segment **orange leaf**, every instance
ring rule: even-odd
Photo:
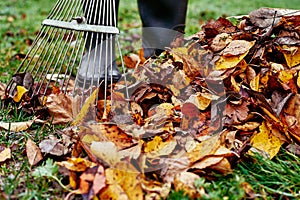
[[[106,178],[104,174],[104,168],[101,166],[96,166],[92,168],[90,168],[86,171],[80,176],[80,185],[79,189],[81,193],[81,194],[85,194],[89,197],[86,199],[92,199],[95,195],[99,193],[100,190],[106,186]]]

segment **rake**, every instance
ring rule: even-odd
[[[116,48],[119,55],[122,65],[123,72],[125,71],[118,37],[119,31],[117,27],[117,6],[115,0],[58,0],[46,19],[42,23],[42,27],[25,58],[20,65],[12,79],[8,84],[6,90],[6,94],[12,96],[16,91],[17,86],[21,85],[28,89],[28,94],[31,98],[38,97],[39,101],[43,103],[48,92],[58,87],[60,92],[67,94],[71,93],[73,97],[76,97],[78,108],[74,113],[77,114],[87,98],[96,90],[102,93],[98,98],[102,98],[104,103],[102,113],[106,116],[107,101],[115,83],[122,77],[117,68],[116,59]],[[123,73],[125,80],[126,85],[126,78]],[[102,118],[107,119],[104,115]]]

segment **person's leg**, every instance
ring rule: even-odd
[[[187,6],[188,0],[138,0],[138,5],[141,18],[143,26],[143,33],[142,39],[145,57],[149,57],[154,54],[158,54],[162,52],[164,48],[170,46],[171,42],[179,35],[184,33],[186,16],[187,10]]]
[[[115,34],[87,32],[82,36],[85,40],[85,49],[86,51],[81,63],[78,74],[78,84],[88,88],[90,84],[97,85],[101,81],[106,79],[110,84],[111,78],[115,82],[120,78],[120,74],[117,68],[115,54]],[[98,0],[83,0],[83,9],[87,24],[92,25],[117,26],[117,17],[118,10],[119,0],[114,1]]]

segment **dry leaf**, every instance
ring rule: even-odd
[[[19,132],[24,131],[30,128],[31,125],[33,124],[34,120],[29,120],[31,121],[21,122],[0,122],[0,127],[6,130],[14,131],[15,132]]]
[[[196,180],[200,179],[200,176],[190,172],[181,172],[176,175],[174,181],[174,187],[175,191],[179,191],[182,190],[186,196],[187,195],[193,199],[198,198],[200,195],[197,190],[197,189],[194,184]]]
[[[198,93],[190,95],[189,100],[188,98],[187,102],[193,103],[198,109],[204,111],[202,110],[206,110],[211,103],[211,99],[207,98],[207,96],[205,96],[200,93]]]
[[[74,101],[72,106],[73,106],[71,110],[73,112],[71,112],[74,117],[76,117],[72,123],[71,125],[77,125],[83,122],[88,113],[90,114],[88,115],[96,116],[96,113],[89,113],[91,107],[94,106],[94,102],[96,101],[98,95],[98,91],[96,90],[94,90],[92,94],[86,99],[82,107],[83,108],[79,108],[81,107],[81,103],[83,100],[83,99],[79,97],[72,100]],[[80,112],[78,113],[76,112],[80,110]]]
[[[71,141],[65,141],[65,142],[61,140],[56,138],[57,137],[52,136],[50,139],[46,139],[40,142],[39,147],[43,153],[47,153],[52,155],[59,156],[65,155],[69,153],[70,153],[71,149],[72,143]],[[64,134],[63,137],[64,138],[65,138]]]
[[[266,123],[268,122],[263,122],[261,126],[259,128],[259,132],[253,135],[250,142],[253,147],[266,153],[269,157],[271,159],[278,153],[281,146],[284,142],[282,141],[272,133],[272,130],[270,130]]]
[[[109,187],[104,188],[100,195],[100,199],[104,199],[117,200],[129,200],[129,198],[125,191],[124,190],[119,184],[115,183],[116,184],[111,184],[107,186]]]
[[[112,142],[92,142],[91,147],[91,152],[103,161],[110,165],[112,167],[114,167],[117,163],[121,161],[121,159],[117,149],[114,143]]]
[[[236,66],[248,53],[250,49],[255,43],[254,41],[250,42],[243,40],[233,40],[222,52],[222,56],[216,63],[215,69],[217,70],[228,69]]]
[[[105,170],[105,174],[107,179],[107,184],[112,185],[117,184],[123,189],[127,196],[129,200],[142,200],[143,198],[143,193],[140,180],[139,178],[139,174],[135,169],[135,168],[128,163],[123,162],[119,162],[114,168],[109,168]]]
[[[163,198],[163,199],[167,198],[168,195],[171,190],[171,182],[163,183],[158,181],[152,180],[148,180],[142,179],[142,184],[143,192],[144,190],[147,194],[145,198],[146,200],[148,196],[149,197],[150,197],[154,194],[155,194],[159,195],[154,197],[159,197],[159,199]],[[151,197],[150,199],[152,199]]]
[[[212,155],[214,155],[217,150],[219,149],[220,145],[220,141],[218,136],[214,136],[212,137],[207,139],[198,144],[196,147],[189,152],[187,152],[187,155],[191,163],[193,163],[202,159],[207,156]]]
[[[129,55],[125,55],[124,58],[124,62],[126,67],[131,69],[135,68],[140,64],[141,60],[139,56],[135,54],[131,53]]]
[[[0,163],[6,161],[6,160],[11,158],[11,149],[6,147],[0,146]]]
[[[32,166],[35,165],[43,159],[43,157],[41,151],[35,143],[30,139],[28,139],[26,143],[26,152],[29,164]]]
[[[0,100],[4,99],[6,95],[5,94],[5,90],[7,86],[1,82],[0,83]]]
[[[299,47],[293,46],[289,47],[291,46],[283,45],[285,46],[280,47],[280,51],[283,53],[286,60],[287,65],[291,68],[299,64],[300,64],[300,51]]]
[[[21,86],[17,86],[17,91],[14,97],[13,98],[14,101],[16,102],[20,102],[23,96],[27,91],[28,93],[28,91],[25,87]]]
[[[227,44],[228,44],[232,41],[232,37],[229,34],[225,33],[221,33],[219,34],[214,38],[210,47],[211,47],[211,48],[214,52],[219,51],[225,48]]]
[[[105,187],[106,185],[106,178],[104,174],[104,168],[101,166],[94,166],[96,167],[88,168],[80,177],[80,183],[79,190],[82,195],[88,199],[93,199],[95,195],[97,195],[101,189]]]
[[[64,124],[68,123],[73,120],[72,106],[73,104],[72,98],[68,95],[61,93],[57,95],[56,94],[52,94],[47,97],[46,106],[48,109],[51,116],[53,116],[53,124]]]
[[[96,166],[96,164],[88,160],[81,158],[68,158],[68,160],[66,161],[56,162],[58,165],[66,168],[71,171],[79,172],[83,172],[87,170],[88,168],[92,168]]]
[[[227,174],[231,172],[232,172],[232,170],[230,162],[227,160],[229,159],[223,158],[221,161],[215,164],[210,166],[209,169],[210,170],[214,170],[212,171],[218,172],[223,174]]]

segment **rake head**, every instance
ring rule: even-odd
[[[27,91],[28,97],[35,100],[42,105],[45,100],[46,95],[50,93],[59,92],[72,95],[76,102],[74,114],[77,114],[85,103],[86,99],[95,91],[100,94],[95,99],[96,102],[102,101],[102,112],[103,116],[99,119],[106,119],[108,102],[111,102],[113,85],[122,77],[118,70],[116,62],[116,48],[121,61],[124,72],[124,66],[118,40],[119,31],[117,27],[117,6],[115,0],[58,0],[48,16],[42,23],[42,27],[31,48],[22,62],[6,89],[6,94],[11,97],[15,96],[18,86],[23,86]]]

